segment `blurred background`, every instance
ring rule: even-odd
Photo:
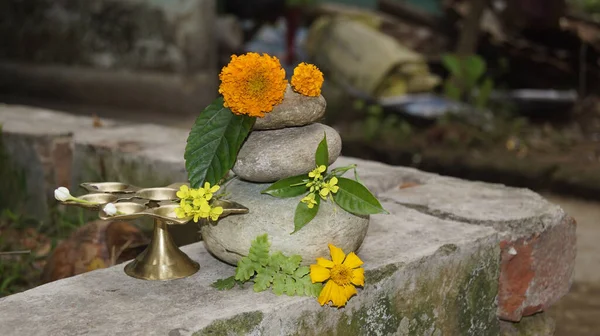
[[[189,130],[199,112],[217,96],[218,74],[233,53],[265,52],[280,58],[289,76],[300,61],[312,62],[326,74],[323,92],[328,104],[325,122],[338,130],[344,142],[343,155],[408,166],[442,174],[533,189],[561,206],[578,221],[578,252],[575,279],[571,292],[549,311],[556,320],[557,335],[600,335],[600,206],[600,0],[119,0],[0,0],[0,103],[34,106],[94,117],[100,128],[107,119],[160,124]],[[71,267],[72,256],[84,253],[90,240],[99,245],[125,237],[134,242],[120,258],[126,261],[148,242],[144,233],[123,224],[108,225],[93,221],[79,212],[56,216],[53,223],[39,223],[16,211],[8,195],[0,195],[0,297],[50,281],[109,265],[109,261],[92,255],[85,266]]]

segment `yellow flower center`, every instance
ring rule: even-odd
[[[334,265],[331,270],[330,273],[330,279],[336,283],[337,285],[342,286],[347,285],[351,283],[352,275],[352,269],[342,264],[338,265]]]
[[[266,85],[265,78],[262,76],[255,76],[248,81],[248,87],[251,93],[255,96],[262,95],[265,89]]]

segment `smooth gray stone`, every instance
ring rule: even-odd
[[[264,131],[252,131],[248,138],[239,151],[236,163],[233,169],[234,173],[244,180],[255,182],[273,182],[280,179],[307,173],[316,167],[315,158],[315,151],[326,133],[329,152],[329,164],[333,163],[340,156],[342,143],[339,134],[332,128],[322,124],[316,123],[307,126]]]
[[[202,225],[201,232],[203,240],[208,250],[219,259],[235,266],[242,256],[247,255],[252,242],[257,236],[268,233],[272,251],[279,251],[289,256],[297,254],[303,257],[303,264],[308,265],[315,262],[317,257],[329,257],[328,244],[332,244],[341,248],[347,253],[358,250],[365,237],[369,223],[369,217],[360,217],[346,212],[330,201],[321,201],[320,208],[315,218],[300,230],[293,234],[294,228],[294,215],[296,207],[303,196],[282,199],[260,193],[271,184],[251,183],[239,180],[233,180],[226,188],[226,192],[230,194],[230,198],[249,208],[250,213],[242,215],[232,215],[222,219],[216,224],[210,224]]]
[[[294,92],[292,88],[288,85],[282,103],[274,107],[273,111],[267,114],[262,118],[257,118],[253,129],[260,130],[279,129],[287,127],[301,126],[313,123],[322,118],[325,113],[326,107],[326,99],[321,95],[317,97],[310,97]]]

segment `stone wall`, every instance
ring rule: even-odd
[[[257,294],[247,287],[221,292],[209,286],[213,281],[233,275],[234,269],[210,256],[200,241],[183,249],[202,265],[200,272],[190,278],[167,282],[139,281],[126,276],[121,265],[52,283],[0,300],[0,335],[38,335],[113,334],[121,332],[131,335],[421,335],[553,335],[553,321],[539,314],[568,292],[572,279],[575,257],[575,221],[560,208],[528,190],[445,177],[408,168],[340,157],[335,165],[357,164],[361,179],[380,199],[390,214],[372,216],[368,234],[359,254],[365,263],[367,286],[343,309],[321,308],[313,298],[278,297],[269,292]],[[145,186],[158,186],[185,180],[183,153],[187,131],[153,125],[135,125],[106,121],[103,127],[95,127],[92,119],[44,110],[4,105],[0,109],[3,144],[15,166],[24,171],[29,185],[28,196],[37,206],[53,204],[52,189],[66,183],[73,190],[84,180],[118,180]],[[22,323],[33,319],[37,323]]]
[[[131,108],[143,108],[161,111],[195,113],[216,97],[216,44],[215,40],[216,10],[215,0],[184,0],[180,1],[158,0],[71,0],[58,2],[49,0],[29,1],[8,0],[0,2],[0,93],[30,95],[88,104],[108,105]]]

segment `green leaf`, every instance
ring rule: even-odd
[[[228,290],[234,287],[236,283],[235,276],[234,276],[229,277],[224,279],[220,279],[211,284],[211,286],[219,290]]]
[[[455,85],[453,81],[450,80],[445,82],[444,87],[444,95],[448,98],[456,101],[460,101],[461,99],[462,93],[460,88],[456,85]]]
[[[186,168],[190,185],[195,188],[200,187],[204,182],[208,182],[212,185],[217,184],[227,173],[235,163],[239,149],[249,133],[255,121],[254,117],[233,114],[229,109],[223,106],[223,98],[218,98],[200,113],[188,136],[184,157],[186,162]]]
[[[270,256],[269,265],[277,270],[281,267],[279,266],[286,262],[287,258],[285,255],[284,255],[279,251],[271,255]]]
[[[303,293],[301,295],[311,296],[316,297],[318,297],[322,289],[322,284],[320,283],[315,283],[313,284],[310,278],[311,277],[307,275],[299,279],[298,282],[299,282],[303,285],[304,289]]]
[[[295,272],[294,273],[294,277],[299,278],[300,278],[306,275],[310,272],[310,268],[307,266],[303,266],[298,268],[297,268]]]
[[[348,171],[356,168],[356,164],[345,166],[336,168],[331,170],[330,174],[340,177]]]
[[[294,223],[295,227],[293,232],[290,234],[293,234],[301,229],[313,219],[317,214],[319,208],[320,202],[320,198],[317,194],[314,201],[318,202],[310,209],[306,204],[300,201],[296,208],[294,218]]]
[[[277,274],[273,277],[272,288],[273,293],[279,296],[285,293],[286,276],[282,274]]]
[[[442,62],[445,67],[450,73],[450,74],[454,76],[461,77],[462,74],[461,65],[460,59],[455,55],[449,54],[444,54],[441,58]]]
[[[296,281],[291,277],[286,277],[285,286],[285,294],[289,296],[294,296],[296,292]]]
[[[254,275],[256,268],[256,264],[251,260],[247,257],[242,257],[238,262],[236,270],[235,279],[236,280],[243,282],[247,281]]]
[[[324,132],[324,137],[322,141],[319,144],[316,151],[315,156],[315,162],[317,167],[323,165],[328,166],[329,164],[329,156],[327,142],[326,138],[326,134]]]
[[[272,196],[280,198],[284,198],[293,197],[301,195],[307,191],[306,183],[310,180],[307,174],[304,174],[283,179],[276,182],[267,188],[260,192],[263,194],[268,194]]]
[[[463,65],[466,77],[467,84],[469,88],[473,88],[475,84],[481,77],[485,73],[486,69],[486,64],[485,60],[481,57],[477,55],[472,55],[463,60]]]
[[[268,264],[269,260],[269,252],[270,244],[268,240],[268,234],[263,234],[265,235],[258,236],[251,244],[249,252],[248,258],[254,262],[260,264],[258,265],[264,266]]]
[[[382,207],[379,201],[371,193],[368,189],[361,184],[353,180],[342,177],[338,177],[338,183],[339,189],[333,196],[334,201],[343,209],[351,213],[358,215],[366,215],[382,213],[387,213]]]
[[[483,82],[479,90],[479,92],[475,102],[475,106],[479,108],[485,108],[487,104],[494,85],[492,80],[490,78],[486,78]]]
[[[302,260],[302,257],[298,255],[293,255],[293,256],[286,258],[285,262],[280,265],[283,272],[287,274],[294,274],[294,273],[299,266]]]
[[[271,269],[267,268],[262,268],[257,271],[257,276],[253,279],[254,283],[253,288],[255,292],[260,292],[266,290],[271,284],[273,280],[274,273],[269,270]]]

